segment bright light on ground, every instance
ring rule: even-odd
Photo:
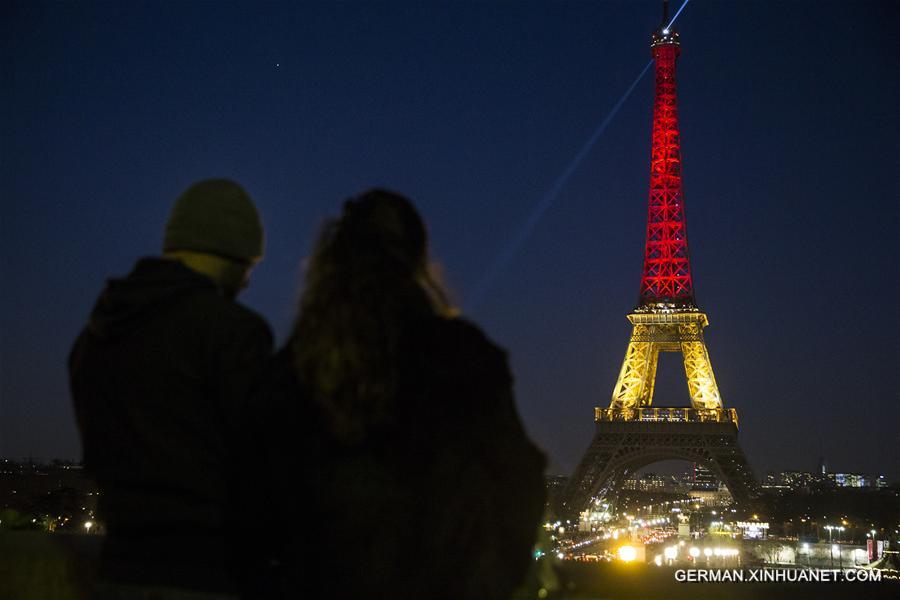
[[[637,552],[635,548],[631,546],[626,545],[619,548],[618,553],[619,559],[625,562],[630,562],[636,559]]]

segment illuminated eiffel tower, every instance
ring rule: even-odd
[[[753,497],[756,485],[751,470],[737,442],[738,422],[735,409],[724,408],[702,332],[709,319],[695,304],[688,248],[684,208],[676,88],[676,61],[680,53],[679,33],[668,27],[667,2],[662,23],[652,36],[651,48],[655,64],[655,95],[653,115],[650,188],[645,252],[639,306],[627,317],[634,327],[609,407],[595,409],[596,435],[572,477],[563,496],[565,512],[572,514],[587,508],[592,499],[613,497],[625,475],[659,460],[682,459],[704,465],[726,485],[738,505]],[[691,408],[652,406],[659,352],[681,352],[691,401]]]

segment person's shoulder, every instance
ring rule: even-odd
[[[257,335],[272,340],[273,336],[270,326],[262,316],[253,310],[235,301],[225,297],[216,291],[211,291],[195,295],[193,301],[198,304],[207,321],[213,327],[227,327],[228,330],[249,335]]]
[[[252,327],[265,332],[271,337],[271,330],[266,320],[257,312],[235,301],[229,301],[223,298],[227,303],[227,310],[230,317],[236,320],[246,323],[248,327]]]
[[[232,301],[228,308],[229,316],[232,325],[239,335],[246,338],[255,338],[261,341],[271,352],[274,345],[274,336],[270,327],[266,320],[260,315],[254,311],[242,305]]]
[[[463,317],[439,317],[432,320],[432,329],[439,335],[460,343],[474,344],[501,349],[497,345],[492,342],[481,328],[471,321]]]
[[[505,350],[490,339],[481,328],[474,323],[462,317],[436,318],[429,328],[432,345],[451,362],[462,365],[466,368],[479,371],[488,370],[507,370],[507,354]]]

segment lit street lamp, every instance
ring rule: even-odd
[[[839,535],[838,538],[838,562],[841,569],[845,568],[844,567],[844,556],[841,552],[841,537],[844,537]],[[842,526],[840,527],[835,527],[839,532],[844,533],[844,527]]]
[[[826,525],[824,527],[829,533],[829,543],[833,542],[832,541],[832,534],[834,530],[842,532],[846,529],[842,526],[838,526]],[[833,566],[833,560],[834,550],[837,549],[839,554],[839,560],[842,568],[842,559],[840,555],[840,548],[839,543],[837,546],[833,545],[830,553],[831,563],[832,568]]]
[[[845,531],[845,527],[839,526],[825,525],[824,527],[829,533],[829,543],[833,542],[832,541],[832,534],[834,530],[841,532]],[[838,540],[840,542],[840,535]]]
[[[877,557],[876,530],[872,529],[870,532],[872,540],[872,545],[871,550],[867,558],[871,558],[871,560],[875,560]]]

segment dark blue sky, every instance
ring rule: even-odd
[[[223,175],[241,181],[257,200],[268,229],[268,253],[243,300],[268,318],[282,341],[292,319],[304,260],[322,220],[348,195],[375,184],[395,188],[413,197],[429,223],[434,249],[457,301],[464,306],[486,269],[647,62],[649,35],[660,19],[659,2],[433,3],[4,2],[0,11],[0,145],[0,456],[78,457],[80,450],[68,397],[64,358],[106,277],[127,272],[137,257],[157,252],[167,212],[177,194],[195,179]],[[720,2],[693,0],[678,20],[683,45],[679,79],[686,204],[697,298],[711,319],[706,339],[725,404],[740,411],[742,443],[757,471],[813,468],[823,454],[836,470],[876,471],[900,477],[897,440],[900,427],[900,317],[897,312],[900,160],[896,31],[900,22],[896,2]],[[639,85],[533,232],[469,315],[510,352],[521,412],[531,433],[551,457],[553,471],[570,471],[591,439],[593,406],[608,403],[631,328],[624,317],[637,301],[646,214],[652,87],[649,75]],[[686,405],[687,391],[676,355],[663,355],[656,402]]]

